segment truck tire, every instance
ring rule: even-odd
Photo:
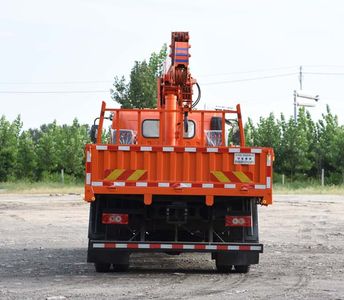
[[[219,259],[216,258],[215,262],[217,271],[221,273],[231,273],[232,271],[233,266],[229,264],[227,264],[219,263]]]
[[[129,264],[113,264],[113,268],[114,272],[127,272],[129,268]]]
[[[95,268],[96,272],[103,273],[109,272],[110,268],[110,264],[106,263],[94,263]]]
[[[234,268],[236,273],[248,273],[250,268],[250,265],[235,265]]]

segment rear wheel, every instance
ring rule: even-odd
[[[250,265],[235,265],[234,268],[236,273],[248,273],[250,268]]]
[[[116,272],[124,272],[128,271],[129,267],[129,264],[113,264],[113,270]]]
[[[95,263],[94,266],[95,264],[95,268],[96,272],[104,273],[109,272],[110,268],[110,264],[106,263]]]
[[[216,258],[216,268],[218,272],[223,273],[231,273],[232,271],[233,266],[229,264],[227,264],[219,263],[219,259]]]

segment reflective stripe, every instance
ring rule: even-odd
[[[174,147],[163,147],[162,150],[164,152],[173,152],[174,151]]]
[[[221,182],[230,182],[230,179],[221,171],[212,171],[211,173]]]
[[[252,180],[242,172],[240,171],[233,171],[233,173],[240,181],[244,183],[248,183],[252,182]]]
[[[194,147],[186,147],[185,150],[185,152],[196,152],[196,148]]]
[[[108,180],[114,181],[119,177],[125,172],[125,169],[116,169],[110,173],[105,179]]]
[[[218,152],[218,148],[207,148],[207,152],[214,153],[214,152]]]
[[[271,156],[269,153],[267,156],[266,163],[267,167],[270,167],[271,165]]]
[[[136,182],[136,186],[139,187],[147,187],[148,183],[146,182]]]
[[[266,189],[266,185],[258,184],[256,184],[255,187],[255,189]]]
[[[109,148],[105,145],[96,145],[96,150],[106,150]]]
[[[123,151],[130,151],[130,146],[118,146],[118,150]]]
[[[271,188],[271,178],[270,177],[266,177],[266,186],[267,188]]]
[[[138,249],[161,249],[184,250],[189,250],[202,251],[206,250],[211,251],[262,251],[262,245],[248,245],[242,244],[236,245],[220,244],[197,244],[193,243],[183,244],[174,243],[170,244],[150,243],[136,243],[130,242],[126,243],[104,242],[99,243],[93,243],[93,248],[98,249],[129,249],[133,250]]]
[[[183,244],[183,249],[194,249],[195,247],[195,245],[185,244],[184,246]]]
[[[142,170],[138,169],[139,170],[135,170],[133,174],[132,174],[126,179],[129,180],[135,181],[138,180],[146,171],[147,170]]]
[[[141,148],[140,146],[140,151],[152,151],[152,147],[150,147],[142,146]]]
[[[114,186],[118,186],[121,187],[125,186],[125,182],[114,182]]]
[[[86,173],[86,184],[89,185],[91,184],[91,173]]]
[[[228,188],[232,189],[236,188],[236,185],[234,184],[226,184],[225,183],[224,188]]]
[[[97,186],[95,187],[99,186],[103,186],[103,182],[95,181],[93,181],[92,184],[92,186]]]
[[[206,184],[202,184],[202,188],[213,188],[214,186],[214,184],[204,183]]]
[[[180,183],[180,187],[189,188],[193,187],[192,186],[192,184],[190,183]]]
[[[162,183],[158,183],[158,187],[168,187],[171,185],[167,182],[168,183],[164,182],[160,182]]]
[[[91,162],[91,152],[89,151],[87,151],[86,158],[86,162]]]
[[[228,151],[230,153],[239,153],[240,152],[240,148],[229,148]]]
[[[251,151],[251,153],[262,153],[262,149],[252,148]]]
[[[235,246],[229,245],[228,248],[228,250],[239,250],[239,246]]]

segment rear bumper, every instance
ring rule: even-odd
[[[244,265],[259,264],[259,254],[263,252],[263,245],[256,243],[228,243],[224,244],[214,243],[168,243],[146,242],[100,241],[90,240],[89,245],[87,259],[88,262],[96,262],[118,264],[129,264],[129,253],[140,252],[160,252],[171,253],[192,252],[211,253],[213,258],[223,264],[238,265]]]
[[[134,242],[112,241],[102,241],[90,240],[89,251],[112,251],[117,250],[122,251],[124,250],[130,252],[169,252],[173,251],[180,252],[236,252],[248,252],[263,253],[263,244],[253,243],[169,243],[165,242],[161,243],[157,242]]]

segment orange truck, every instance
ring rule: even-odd
[[[94,263],[97,272],[108,272],[111,267],[116,271],[128,270],[130,253],[139,252],[163,252],[169,254],[179,254],[185,252],[211,253],[219,272],[247,273],[251,264],[257,264],[263,249],[258,237],[258,205],[272,205],[272,171],[273,149],[246,146],[240,104],[233,109],[198,110],[196,106],[200,99],[200,87],[189,71],[189,34],[185,32],[173,32],[170,48],[171,65],[158,80],[157,109],[124,109],[108,108],[103,101],[98,124],[93,125],[91,131],[92,143],[86,145],[86,163],[85,200],[90,203],[88,261]],[[104,120],[111,120],[111,137],[108,143],[102,143]],[[198,89],[197,99],[193,100],[193,87]]]

